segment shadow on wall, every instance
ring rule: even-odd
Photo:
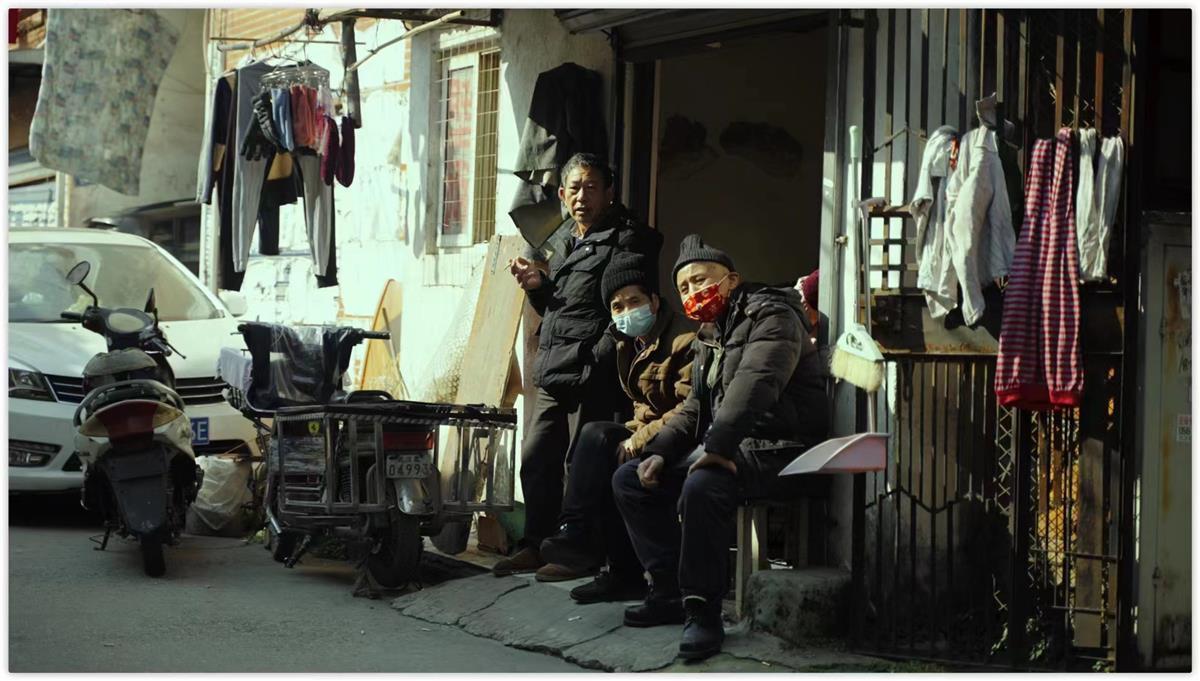
[[[437,175],[430,147],[430,136],[435,133],[433,116],[435,101],[434,63],[435,51],[432,33],[413,37],[412,62],[410,69],[411,77],[407,143],[409,148],[407,172],[413,174],[413,178],[405,182],[406,186],[419,188],[419,200],[407,201],[406,218],[410,246],[414,257],[419,259],[427,252],[427,242],[435,237],[431,232],[436,227],[432,224],[437,218]]]

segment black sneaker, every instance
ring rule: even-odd
[[[603,571],[593,581],[575,588],[570,591],[571,598],[581,604],[588,604],[602,602],[619,602],[639,600],[645,599],[647,588],[645,582],[640,576],[635,579],[621,578],[615,577],[608,571]]]
[[[690,597],[683,601],[686,618],[679,648],[679,656],[686,660],[703,660],[720,652],[725,637],[719,601],[714,607],[701,598]]]

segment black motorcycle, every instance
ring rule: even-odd
[[[139,541],[146,575],[159,577],[165,573],[163,544],[175,544],[185,524],[187,507],[195,500],[204,473],[196,464],[191,445],[192,431],[167,358],[174,351],[159,328],[155,297],[151,290],[144,310],[101,307],[97,295],[83,283],[90,271],[90,264],[84,260],[71,269],[66,278],[89,294],[94,302],[81,313],[64,312],[60,315],[105,338],[108,350],[93,357],[84,368],[83,385],[85,396],[74,415],[76,449],[84,465],[83,506],[101,515],[106,531],[98,549],[104,551],[114,530],[120,537],[133,537]]]

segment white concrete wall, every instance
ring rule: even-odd
[[[67,226],[83,226],[88,218],[110,216],[132,207],[191,198],[195,192],[197,167],[196,154],[203,133],[205,92],[204,41],[205,10],[183,9],[158,9],[159,14],[181,32],[175,50],[158,91],[144,150],[139,195],[129,196],[99,185],[72,187],[65,208]]]

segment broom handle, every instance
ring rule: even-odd
[[[843,302],[850,315],[850,322],[857,322],[857,310],[860,281],[859,269],[861,268],[861,245],[857,242],[862,238],[852,226],[859,218],[853,214],[859,210],[859,203],[862,199],[861,174],[861,128],[851,125],[849,129],[849,152],[851,163],[851,179],[854,190],[850,197],[850,217],[845,226],[847,241],[844,250],[843,266],[852,270],[854,285]]]

